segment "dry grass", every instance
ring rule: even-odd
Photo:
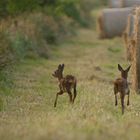
[[[98,40],[96,32],[87,30],[79,30],[79,36],[63,44],[54,48],[52,52],[53,56],[50,60],[41,59],[37,60],[26,60],[21,64],[15,67],[12,73],[14,86],[10,90],[10,94],[7,96],[0,94],[4,104],[3,109],[0,113],[0,140],[32,140],[30,139],[38,140],[54,140],[56,139],[61,140],[65,139],[70,140],[81,140],[94,139],[98,140],[102,139],[107,140],[125,140],[132,139],[139,140],[140,134],[139,135],[140,123],[139,117],[140,117],[139,103],[140,97],[135,94],[131,90],[130,106],[125,108],[125,114],[121,116],[121,107],[115,107],[114,102],[113,85],[108,82],[114,80],[119,74],[117,68],[117,64],[121,62],[125,67],[127,63],[124,60],[124,52],[121,39],[119,37],[112,40]],[[71,73],[77,77],[78,81],[78,95],[74,105],[70,105],[68,102],[68,98],[67,93],[59,97],[57,108],[53,107],[55,95],[58,90],[57,80],[52,77],[51,75],[59,63],[65,63],[65,74]]]

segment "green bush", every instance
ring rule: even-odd
[[[53,29],[45,24],[41,24],[40,29],[40,33],[41,31],[42,36],[46,41],[46,43],[51,44],[57,43],[56,42],[57,36],[55,31],[53,31]]]
[[[34,53],[35,54],[37,54],[36,49],[37,51],[37,47],[35,43],[36,42],[34,42],[31,40],[26,36],[19,33],[17,33],[17,34],[11,41],[11,46],[13,50],[14,54],[15,57],[19,59],[22,59],[27,57]]]
[[[8,12],[6,8],[7,6],[7,2],[5,0],[1,0],[0,3],[0,18],[1,18],[5,17],[8,13],[6,12]]]
[[[28,12],[35,10],[33,9],[37,9],[39,5],[38,2],[38,0],[8,0],[7,7],[8,13],[13,15],[18,14],[20,14],[26,11],[30,11]]]
[[[40,56],[41,57],[48,58],[48,49],[46,45],[46,43],[44,43],[44,42],[40,37],[33,39],[30,37],[23,35],[25,34],[17,33],[17,35],[13,38],[11,40],[11,47],[13,51],[14,58],[17,60],[21,60],[27,58],[36,58]]]
[[[0,99],[0,111],[4,110],[3,109],[3,101],[1,97]]]
[[[11,70],[12,72],[12,67],[13,66],[9,65],[8,66],[1,70],[0,71],[0,95],[7,95],[10,95],[11,93],[11,89],[13,86],[13,76]],[[1,96],[0,97],[0,109],[1,111],[3,104],[3,100],[2,102]]]
[[[48,54],[48,44],[55,44],[60,40],[64,40],[67,35],[71,35],[74,31],[78,24],[83,26],[87,26],[91,20],[90,14],[93,8],[106,4],[107,0],[101,1],[103,0],[46,0],[23,0],[25,1],[19,0],[0,0],[0,17],[2,18],[7,15],[10,17],[11,15],[13,20],[13,15],[19,18],[19,26],[12,28],[10,23],[5,29],[9,28],[9,29],[6,35],[10,37],[8,39],[4,34],[0,34],[0,42],[1,40],[0,49],[0,68],[7,64],[13,57],[17,59],[23,59],[27,57],[31,57],[42,56],[46,58],[48,57],[47,52]],[[33,16],[31,20],[30,17],[22,17],[22,15],[26,16],[28,14]],[[34,10],[36,14],[31,14]],[[35,17],[37,21],[33,22]],[[30,34],[30,30],[34,32]],[[20,28],[20,21],[22,25]],[[36,15],[40,15],[37,18]],[[28,29],[29,27],[29,31],[27,31]]]
[[[63,16],[67,16],[71,18],[81,25],[84,26],[86,25],[88,21],[86,17],[86,16],[89,17],[90,15],[90,11],[94,6],[94,8],[99,6],[101,5],[105,5],[107,2],[107,0],[86,0],[23,0],[25,1],[19,0],[10,0],[4,1],[6,0],[1,0],[0,3],[0,16],[3,17],[7,15],[17,15],[21,14],[25,12],[30,12],[35,11],[39,9],[45,11],[47,11],[47,14],[54,16],[59,16],[59,17]],[[85,14],[82,14],[83,13]]]
[[[6,34],[5,34],[2,32],[0,32],[0,69],[3,69],[3,67],[7,66],[11,61],[13,59],[12,50],[10,46],[10,42],[7,37]]]

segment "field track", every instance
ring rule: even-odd
[[[1,91],[1,98],[3,101],[3,108],[0,114],[0,140],[66,140],[102,140],[100,139],[109,140],[140,140],[140,97],[131,90],[130,101],[130,107],[126,106],[124,116],[121,113],[120,99],[118,107],[115,107],[114,102],[113,86],[112,81],[120,75],[119,71],[117,69],[117,64],[120,63],[125,67],[129,65],[129,63],[125,61],[125,53],[121,38],[117,38],[110,40],[99,40],[95,31],[82,29],[78,32],[78,36],[54,47],[53,48],[49,59],[24,60],[20,65],[14,67],[10,73],[11,77],[12,85]],[[64,75],[69,74],[75,75],[78,80],[78,89],[77,87],[78,94],[74,105],[69,104],[69,99],[67,94],[60,96],[59,95],[57,107],[55,109],[53,105],[58,87],[57,79],[52,78],[52,73],[60,63],[65,63]],[[129,80],[131,83],[131,72],[129,75]],[[4,96],[6,92],[7,96]]]

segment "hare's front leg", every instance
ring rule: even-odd
[[[62,90],[56,94],[56,98],[54,103],[54,107],[56,107],[57,103],[58,96],[63,94],[63,91]]]

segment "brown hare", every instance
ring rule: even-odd
[[[118,65],[118,69],[121,73],[121,78],[116,79],[114,82],[114,89],[115,99],[115,103],[116,107],[118,104],[117,97],[117,93],[120,93],[121,102],[122,110],[122,114],[124,114],[124,101],[125,95],[128,95],[127,105],[129,105],[129,96],[130,92],[127,79],[128,75],[128,73],[130,69],[131,66],[129,66],[125,71],[120,65],[119,63]]]
[[[59,83],[59,87],[60,91],[56,94],[56,98],[55,100],[54,107],[56,107],[57,103],[58,96],[64,94],[62,93],[67,92],[69,96],[70,102],[73,103],[74,103],[74,101],[76,97],[77,93],[76,89],[77,81],[75,77],[71,75],[65,75],[67,76],[63,77],[64,64],[59,64],[57,70],[53,72],[55,73],[51,74],[56,78],[58,78]],[[73,96],[72,93],[72,88],[73,90]]]

